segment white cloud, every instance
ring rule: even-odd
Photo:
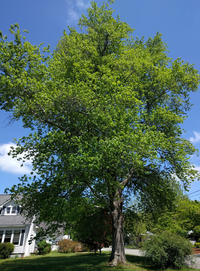
[[[79,19],[79,15],[78,14],[75,10],[71,9],[68,10],[68,15],[67,22],[69,23],[75,21],[77,21]]]
[[[189,141],[190,140],[193,144],[194,142],[194,144],[200,142],[200,133],[199,132],[195,132],[194,130],[194,136],[196,137],[190,137]]]
[[[11,146],[15,148],[16,146],[16,144],[12,143],[6,143],[8,144],[4,144],[0,145],[0,170],[6,172],[12,173],[14,174],[18,174],[22,175],[23,174],[27,174],[31,172],[31,162],[32,161],[28,160],[24,163],[23,167],[21,167],[22,162],[21,161],[17,161],[17,159],[7,155],[10,150],[10,148]],[[21,156],[18,157],[22,157],[22,154]]]
[[[76,3],[79,9],[85,9],[89,7],[90,6],[90,2],[89,1],[77,0],[76,1]]]
[[[81,15],[81,10],[88,8],[90,6],[90,2],[87,0],[66,0],[67,6],[67,15],[68,13],[67,23],[77,22]]]
[[[199,172],[200,172],[200,166],[195,165],[194,164],[195,168],[193,168]]]

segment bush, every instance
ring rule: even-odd
[[[194,244],[196,248],[200,248],[200,243],[197,242]]]
[[[166,232],[159,235],[157,235],[151,236],[149,240],[145,241],[142,247],[143,252],[144,250],[144,255],[149,258],[150,261],[155,267],[163,269],[170,268],[180,269],[181,267],[185,265],[185,260],[190,261],[192,259],[188,256],[192,254],[193,250],[192,245],[188,240],[174,233],[168,232]]]
[[[194,237],[196,240],[197,241],[200,237],[200,224],[199,226],[195,226],[193,229],[193,231],[194,233],[193,232]]]
[[[38,244],[37,242],[38,253],[39,252],[38,254],[40,255],[44,255],[51,252],[51,244],[47,243],[44,239],[42,242],[41,240]]]
[[[6,243],[0,243],[0,257],[4,259],[8,258],[9,255],[13,252],[15,247],[14,244],[8,242]]]
[[[68,239],[64,239],[58,242],[58,247],[59,245],[58,251],[64,253],[74,252],[78,252],[82,251],[81,244],[75,241],[72,241]]]

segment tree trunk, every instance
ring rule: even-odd
[[[116,193],[115,198],[113,202],[112,221],[112,250],[111,259],[110,257],[111,264],[109,265],[115,266],[119,263],[123,263],[126,264],[125,250],[124,247],[124,231],[123,227],[124,221],[123,214],[122,210],[123,200],[121,197],[122,191],[121,189],[118,189]]]

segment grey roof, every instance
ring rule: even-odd
[[[11,196],[7,194],[0,194],[0,205],[1,205],[5,202],[10,199]]]
[[[11,198],[11,195],[7,194],[0,194],[0,205],[1,205],[7,201]],[[19,197],[20,200],[22,197],[22,195],[17,196]]]
[[[9,226],[14,226],[27,225],[31,223],[30,219],[28,220],[23,216],[19,214],[15,215],[16,214],[11,214],[9,215],[0,215],[0,227]],[[1,205],[7,202],[11,197],[11,195],[7,194],[0,194],[0,205]],[[23,197],[20,194],[19,198]]]
[[[24,216],[20,215],[0,215],[0,227],[7,226],[12,226],[23,225],[27,225],[31,223],[29,219],[29,222]]]

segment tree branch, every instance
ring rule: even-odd
[[[133,167],[127,175],[127,178],[123,180],[120,184],[120,186],[122,186],[126,187],[128,183],[131,179],[132,178],[134,173],[135,173],[135,169]]]

